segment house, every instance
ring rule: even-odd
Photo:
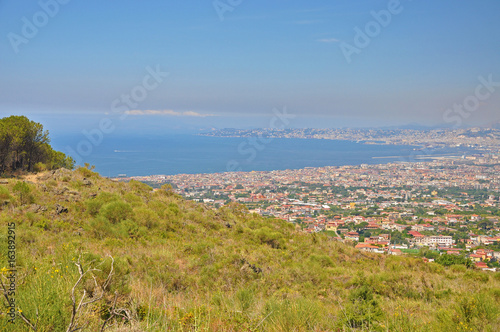
[[[400,232],[402,232],[409,226],[405,225],[395,224],[396,231],[397,229]]]
[[[478,254],[473,254],[469,255],[469,258],[474,262],[481,262],[483,258],[483,256]]]
[[[379,241],[390,240],[390,234],[380,234],[379,237]]]
[[[352,241],[359,241],[359,234],[356,232],[347,232],[345,235],[345,240]]]
[[[373,230],[378,229],[381,227],[375,223],[371,223],[373,222],[370,223],[363,229],[368,230]]]
[[[435,227],[431,225],[425,224],[423,225],[422,226],[424,231],[434,231],[435,229]]]
[[[393,255],[399,256],[403,254],[403,252],[399,249],[389,249],[388,254]]]
[[[498,241],[498,237],[492,237],[484,235],[479,235],[478,238],[478,242],[482,244],[489,245],[489,244],[493,244]]]
[[[479,255],[483,258],[480,260],[491,259],[493,256],[493,250],[483,249],[478,249],[474,251],[474,254]]]
[[[384,253],[384,250],[376,246],[374,246],[370,244],[362,243],[360,243],[356,245],[355,248],[361,250],[376,253]]]
[[[431,225],[427,224],[422,224],[418,225],[415,225],[411,227],[412,230],[419,231],[434,231],[435,229],[435,227]]]
[[[410,231],[407,233],[413,237],[410,239],[410,243],[411,242],[418,245],[424,245],[424,242],[425,236],[420,233],[416,231]]]
[[[328,231],[332,231],[336,232],[340,226],[344,226],[344,222],[339,220],[337,221],[330,221],[326,223],[325,229]]]
[[[448,246],[452,246],[454,243],[454,239],[453,241],[452,236],[446,236],[441,235],[437,236],[433,236],[425,237],[424,242],[425,243],[428,245],[433,245]]]
[[[477,215],[474,214],[473,216],[472,214],[470,220],[473,221],[479,221],[483,219],[481,216]]]
[[[332,231],[336,232],[338,227],[338,224],[335,222],[329,221],[331,222],[329,222],[325,225],[325,229],[328,231]]]
[[[426,237],[417,231],[408,231],[408,234],[413,236],[415,238],[423,238]]]
[[[475,264],[476,268],[483,270],[488,270],[486,269],[490,270],[489,269],[486,263],[484,262],[476,262]]]
[[[404,244],[393,244],[389,246],[391,247],[389,248],[396,249],[408,249],[408,245]]]

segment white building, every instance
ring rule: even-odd
[[[425,237],[423,242],[428,245],[433,245],[433,244],[441,246],[450,246],[454,243],[454,239],[453,241],[452,236],[445,236],[440,235],[436,236],[431,236]]]

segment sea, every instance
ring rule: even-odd
[[[80,166],[86,163],[93,165],[100,174],[107,177],[215,173],[231,171],[267,171],[329,166],[375,164],[429,160],[427,156],[459,156],[475,152],[458,148],[434,149],[417,146],[399,145],[365,144],[361,142],[337,140],[281,138],[267,139],[236,137],[213,137],[190,134],[170,134],[166,135],[134,136],[109,136],[90,140],[82,135],[60,136],[52,139],[52,144],[55,149],[71,155]]]

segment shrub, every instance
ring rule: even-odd
[[[12,198],[10,194],[8,189],[3,186],[0,186],[0,204],[2,203],[1,201],[6,201],[11,199]]]
[[[435,261],[435,262],[440,264],[444,266],[448,266],[455,265],[459,264],[464,265],[468,268],[471,268],[473,265],[472,261],[468,258],[463,255],[458,255],[460,256],[444,254],[438,257]]]
[[[377,301],[374,297],[373,291],[368,285],[364,285],[351,291],[348,297],[349,301],[346,306],[342,310],[344,315],[343,320],[343,325],[351,329],[372,329],[374,324],[382,317],[382,312]]]
[[[153,228],[158,226],[159,222],[159,218],[157,214],[149,209],[145,208],[139,208],[134,210],[134,215],[135,215],[134,219],[141,225],[146,227],[149,229]]]
[[[89,224],[90,227],[89,230],[93,237],[100,239],[104,239],[104,238],[113,236],[115,235],[114,231],[113,226],[107,219],[101,216],[91,220]]]
[[[130,180],[132,181],[129,181],[129,185],[130,185],[132,189],[138,192],[145,193],[153,191],[153,188],[145,183],[134,180]]]
[[[334,265],[333,261],[329,256],[323,255],[314,255],[314,254],[310,256],[309,259],[312,263],[317,264],[322,267],[333,267]]]
[[[122,221],[120,225],[120,229],[122,230],[122,234],[127,237],[133,239],[137,239],[145,234],[145,230],[146,231],[144,227],[140,227],[138,224],[131,220],[127,219],[127,220]]]
[[[131,206],[127,203],[120,201],[115,201],[104,205],[101,209],[100,214],[112,223],[116,224],[126,219],[132,215],[132,210]]]
[[[39,162],[35,164],[33,168],[35,172],[42,172],[47,170],[47,165],[41,162]]]
[[[263,244],[267,244],[272,247],[272,248],[277,249],[283,248],[283,242],[281,238],[282,234],[277,232],[274,232],[273,230],[266,226],[259,229],[255,232],[255,235],[259,242]]]
[[[465,267],[467,266],[462,265],[454,264],[456,265],[451,265],[450,267],[451,271],[459,273],[465,273],[467,268]]]
[[[85,167],[78,167],[76,171],[82,175],[83,176],[88,178],[90,177],[94,177],[98,176],[98,174],[92,171],[95,167],[96,166],[90,166],[87,164],[86,163]]]
[[[31,193],[31,189],[29,185],[26,182],[18,181],[14,187],[13,190],[18,194],[20,201],[22,205],[27,204],[33,203],[34,202],[34,198],[32,194]]]

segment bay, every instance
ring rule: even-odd
[[[366,144],[351,141],[308,139],[276,138],[262,142],[255,138],[223,137],[212,137],[183,134],[175,135],[149,136],[107,136],[98,146],[91,144],[81,135],[62,136],[53,138],[52,143],[55,149],[62,151],[72,156],[79,164],[88,163],[96,166],[96,170],[103,176],[115,177],[119,175],[140,176],[162,174],[169,175],[186,173],[190,174],[223,172],[235,170],[248,171],[265,171],[330,166],[390,163],[388,162],[415,161],[422,154],[416,146],[380,145]],[[430,151],[435,155],[450,154],[458,155],[464,152],[456,147]],[[92,149],[81,149],[83,140],[88,142],[83,145]]]

